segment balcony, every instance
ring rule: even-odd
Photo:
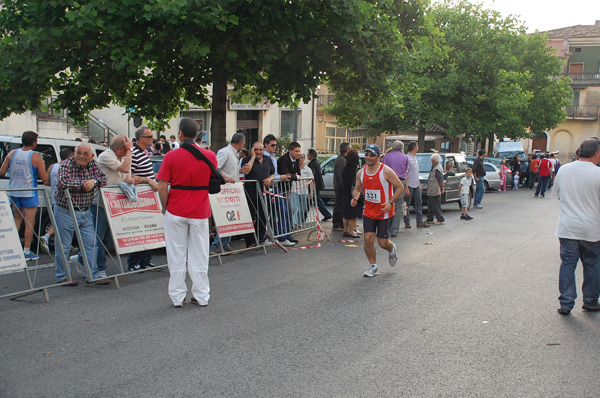
[[[566,109],[568,118],[583,119],[595,120],[599,118],[600,114],[600,105],[582,105],[578,106],[572,106]]]
[[[571,85],[573,87],[584,88],[588,86],[600,86],[600,73],[568,73],[565,75],[572,80]]]
[[[333,103],[335,95],[333,94],[322,94],[318,96],[317,106],[319,107],[323,107],[331,104],[332,103]]]

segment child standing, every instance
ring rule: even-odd
[[[473,180],[473,172],[471,168],[467,168],[465,174],[460,183],[459,188],[460,197],[461,203],[461,219],[468,220],[473,219],[468,213],[470,190]]]
[[[513,190],[517,190],[519,189],[518,185],[519,185],[520,172],[518,170],[514,176],[513,183]]]
[[[506,193],[506,177],[508,168],[506,165],[506,161],[504,158],[501,162],[500,167],[500,171],[499,173],[501,182],[500,183],[499,191],[505,191]]]

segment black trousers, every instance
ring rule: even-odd
[[[261,199],[257,195],[256,191],[247,191],[247,198],[249,202],[249,208],[253,222],[255,231],[256,231],[259,240],[263,238],[266,232],[266,218],[262,204]],[[243,236],[247,247],[257,243],[254,234],[250,233]]]
[[[333,213],[332,226],[335,227],[343,227],[343,199],[342,190],[340,189],[339,191],[335,191],[336,196],[335,201]]]
[[[445,222],[445,220],[442,214],[441,201],[441,195],[434,196],[427,196],[428,202],[428,211],[427,218],[428,222],[432,222],[435,217],[439,221]]]

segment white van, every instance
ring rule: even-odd
[[[45,163],[46,170],[51,165],[58,162],[60,158],[60,151],[64,148],[69,148],[73,150],[80,143],[79,141],[58,139],[38,137],[38,142],[35,151],[41,155]],[[0,165],[3,163],[6,157],[11,150],[20,148],[22,145],[21,140],[21,136],[16,136],[0,135]],[[46,205],[44,197],[42,194],[39,195],[40,203],[39,207],[42,212],[41,217],[41,229],[38,229],[39,226],[40,214],[36,215],[36,222],[35,231],[47,231],[50,225],[50,221],[45,210]],[[5,190],[9,188],[9,180],[7,176],[0,178],[0,190]],[[96,157],[107,148],[96,144],[90,144],[96,153]],[[43,181],[38,180],[38,187],[43,187]],[[49,186],[45,188],[49,196],[51,191]]]

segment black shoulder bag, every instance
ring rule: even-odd
[[[221,189],[221,185],[226,183],[219,170],[217,170],[214,166],[206,157],[195,145],[188,143],[183,143],[180,147],[186,150],[192,154],[197,160],[203,161],[211,168],[212,172],[210,177],[208,186],[179,186],[171,185],[171,189],[192,190],[208,190],[209,194],[219,193]]]

